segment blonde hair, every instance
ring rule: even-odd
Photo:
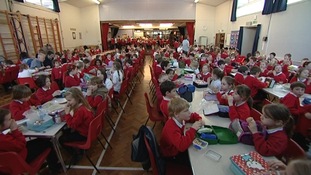
[[[92,111],[92,109],[88,102],[87,102],[86,98],[85,98],[80,90],[76,88],[71,88],[65,92],[64,96],[66,97],[70,95],[77,103],[75,106],[71,107],[71,110],[75,111],[78,107],[80,103],[81,104],[91,111]]]
[[[177,114],[190,107],[189,103],[184,99],[180,97],[175,97],[172,99],[171,100],[168,105],[169,115],[169,116],[174,117],[176,113]]]
[[[288,165],[286,169],[286,171],[287,175],[309,175],[311,171],[311,161],[306,159],[299,159],[295,160],[292,160]]]

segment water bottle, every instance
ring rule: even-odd
[[[41,120],[43,120],[45,115],[45,113],[43,109],[42,110],[42,106],[39,106],[38,108],[39,114],[40,121]]]
[[[54,119],[55,119],[55,123],[59,124],[60,122],[61,124],[61,118],[58,112],[58,110],[55,114]]]

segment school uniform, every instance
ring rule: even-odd
[[[267,131],[267,135],[264,135],[260,133],[257,133],[253,134],[253,140],[255,148],[256,151],[263,156],[281,156],[284,151],[286,150],[288,143],[289,139],[282,127],[281,128],[269,129]]]
[[[156,65],[154,68],[154,75],[157,81],[159,79],[160,75],[161,75],[163,70],[162,69],[160,65]]]
[[[164,157],[172,157],[176,156],[181,153],[187,151],[188,148],[192,145],[192,141],[194,140],[196,132],[196,130],[192,127],[184,133],[184,125],[180,123],[174,118],[170,118],[165,124],[163,128],[161,137],[160,142],[160,147],[161,155]],[[199,120],[202,118],[196,113],[192,113],[189,121],[186,122],[194,122]]]
[[[220,105],[224,105],[228,106],[228,100],[227,99],[223,99],[222,96],[222,95],[226,95],[224,94],[229,95],[231,95],[235,92],[232,90],[230,90],[226,92],[222,91],[220,91],[216,94],[217,100],[218,100]]]
[[[77,76],[73,75],[69,75],[65,77],[65,81],[64,83],[66,88],[69,88],[75,86],[79,86],[80,84],[80,80]]]
[[[119,93],[121,88],[121,86],[123,79],[123,74],[120,70],[118,71],[114,71],[112,77],[112,81],[114,86],[113,87],[115,92]]]
[[[215,79],[217,80],[212,80],[210,84],[210,86],[218,89],[219,91],[221,88],[221,80],[219,79]]]
[[[42,104],[51,100],[54,98],[52,94],[57,90],[60,90],[58,89],[54,86],[53,88],[52,85],[49,89],[43,88],[45,87],[40,88],[36,91],[36,95],[41,104]]]
[[[160,104],[160,109],[163,115],[168,119],[170,117],[168,107],[168,105],[170,101],[170,99],[164,96],[163,96],[162,100]]]
[[[91,107],[96,109],[101,102],[104,101],[104,100],[106,97],[108,93],[108,90],[104,87],[102,87],[98,89],[94,92],[93,93],[92,95],[88,96],[87,95],[87,100]]]
[[[19,100],[12,100],[10,104],[10,109],[12,116],[12,118],[16,120],[16,121],[24,119],[26,117],[22,114],[26,111],[30,109],[30,104],[27,102],[23,102]]]
[[[104,83],[103,83],[105,87],[109,90],[113,87],[113,85],[112,81],[108,78],[107,77]]]
[[[309,85],[308,83],[308,79],[300,79],[296,76],[294,77],[290,80],[290,84],[294,83],[295,82],[299,82],[297,81],[304,83],[306,86],[305,93],[310,94],[311,94],[311,82]]]
[[[18,73],[18,78],[27,78],[32,77],[32,74],[37,71],[34,69],[24,69],[23,71]]]
[[[258,80],[254,75],[250,75],[246,77],[244,81],[244,84],[248,86],[251,90],[251,96],[252,98],[257,94],[259,89],[262,89],[267,87],[267,84]]]
[[[273,73],[271,76],[275,81],[277,83],[281,83],[279,82],[286,83],[287,83],[287,79],[284,73],[281,72],[275,75]]]
[[[246,121],[247,118],[250,117],[250,108],[245,100],[243,103],[242,101],[242,103],[238,105],[234,104],[233,106],[229,106],[229,116],[231,121],[235,119],[240,119]]]
[[[235,85],[245,84],[244,83],[244,75],[241,73],[239,72],[238,71],[234,77],[235,81]]]
[[[300,105],[299,97],[297,97],[294,93],[290,92],[287,95],[280,99],[280,102],[286,106],[287,106],[287,107],[290,111],[293,116],[297,118],[298,117],[304,115],[306,112],[304,108]]]
[[[261,72],[259,76],[262,77],[268,77],[268,75],[269,69],[266,68],[265,70]]]
[[[200,79],[207,82],[208,78],[211,77],[211,73],[209,72],[205,73],[201,72],[198,74],[200,75]]]

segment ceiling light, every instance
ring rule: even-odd
[[[173,23],[160,23],[160,28],[165,28],[172,27]]]
[[[93,0],[93,2],[97,3],[95,4],[99,4],[101,3],[97,0]]]
[[[200,1],[198,0],[194,0],[194,3],[198,3]]]
[[[123,25],[125,26],[121,26],[124,28],[134,28],[134,25]]]
[[[152,26],[152,24],[150,23],[140,23],[139,26],[145,28],[151,28]]]

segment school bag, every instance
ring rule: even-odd
[[[184,85],[178,88],[178,93],[180,96],[181,97],[185,99],[189,102],[192,102],[193,98],[193,95],[192,95],[195,90],[195,86],[190,84],[186,85]]]
[[[248,127],[248,122],[239,119],[235,119],[230,123],[229,128],[237,135],[239,142],[249,145],[254,145],[253,140],[252,134],[250,131]],[[263,134],[265,137],[266,133],[266,129],[263,127],[261,125],[257,120],[256,122],[257,128],[259,133]]]

